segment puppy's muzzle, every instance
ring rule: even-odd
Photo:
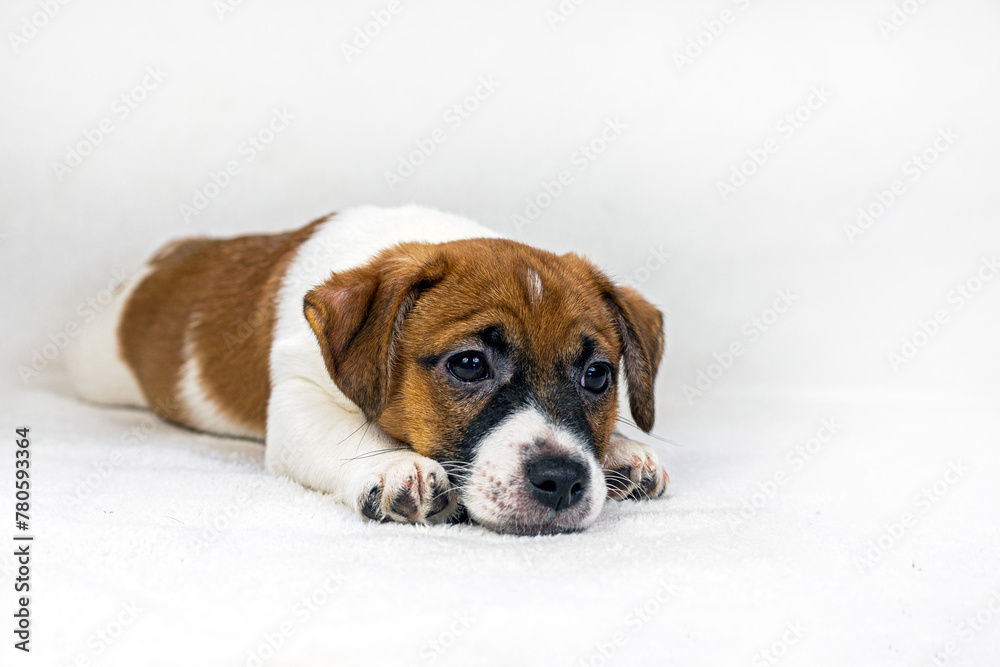
[[[522,534],[548,534],[581,530],[596,520],[607,494],[601,468],[586,441],[560,425],[537,407],[529,406],[511,414],[480,441],[462,492],[463,503],[474,521],[499,532]]]

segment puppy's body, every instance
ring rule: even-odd
[[[652,381],[663,345],[660,314],[631,291],[616,289],[593,267],[576,256],[557,256],[509,241],[470,220],[414,206],[395,209],[358,208],[325,218],[292,232],[224,240],[192,239],[171,244],[155,256],[142,276],[80,338],[68,367],[83,396],[99,402],[147,406],[171,421],[209,432],[266,439],[268,469],[333,495],[370,518],[437,523],[453,515],[460,499],[475,520],[498,531],[553,532],[583,528],[597,517],[606,495],[661,494],[667,479],[649,449],[611,433],[617,410],[616,391],[581,389],[581,373],[618,375],[619,358],[628,374],[633,414],[646,430],[652,425]]]

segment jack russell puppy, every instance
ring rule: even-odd
[[[173,242],[155,255],[139,277],[82,333],[68,359],[69,374],[83,398],[100,403],[148,407],[168,421],[201,431],[266,440],[267,470],[329,494],[368,519],[433,524],[464,517],[495,531],[520,535],[583,530],[597,519],[607,496],[618,500],[661,497],[670,479],[650,447],[617,434],[618,384],[625,381],[632,417],[648,433],[654,422],[654,381],[664,345],[662,314],[632,288],[616,286],[591,263],[574,254],[557,255],[506,239],[467,219],[413,205],[394,209],[358,208],[320,219],[296,231],[219,240],[196,238]]]

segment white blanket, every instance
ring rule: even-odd
[[[655,443],[674,477],[667,497],[657,502],[611,503],[595,527],[581,534],[540,537],[503,537],[472,526],[420,527],[367,523],[316,493],[264,473],[260,444],[199,435],[167,425],[141,411],[99,409],[46,390],[5,395],[3,424],[30,425],[35,479],[33,566],[34,664],[195,665],[311,665],[315,664],[440,665],[767,664],[787,654],[787,665],[921,664],[925,655],[953,645],[965,664],[985,665],[996,652],[999,621],[982,621],[1000,607],[997,486],[997,413],[974,406],[721,397],[669,424],[675,444]],[[10,554],[1,561],[8,598],[13,572]]]

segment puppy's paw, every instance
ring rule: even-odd
[[[456,511],[458,504],[458,494],[450,485],[447,473],[438,462],[410,451],[387,453],[377,472],[377,476],[359,500],[359,509],[364,516],[372,520],[383,521],[389,520],[406,523],[437,524],[448,520]]]
[[[661,497],[669,483],[669,476],[660,464],[656,453],[646,445],[623,437],[617,434],[612,434],[602,464],[608,489],[608,496],[616,500],[654,498]]]

